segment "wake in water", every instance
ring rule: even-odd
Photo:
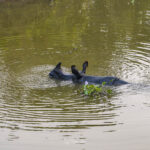
[[[68,85],[72,83],[72,81],[64,81],[60,82],[53,80],[52,80],[48,77],[48,73],[53,67],[54,66],[44,65],[45,66],[41,65],[42,66],[37,66],[30,69],[31,70],[26,70],[18,77],[18,81],[21,82],[24,87],[34,89],[43,89],[55,87]],[[67,70],[66,68],[63,69]]]

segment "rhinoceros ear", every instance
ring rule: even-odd
[[[82,76],[76,68],[76,66],[74,65],[72,65],[71,68],[72,73],[76,76],[77,80],[78,79],[82,78]]]
[[[61,62],[59,62],[56,66],[55,68],[57,69],[61,69]]]
[[[82,73],[86,74],[84,73],[86,73],[86,69],[88,66],[88,61],[85,61],[83,64],[82,68],[83,66],[83,68],[81,72]]]

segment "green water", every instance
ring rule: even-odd
[[[149,132],[150,128],[150,29],[150,1],[146,0],[137,0],[133,1],[127,0],[65,0],[61,1],[55,0],[0,0],[0,136],[0,149],[5,150],[16,150],[25,149],[32,150],[65,149],[77,150],[97,150],[101,149],[106,150],[148,150],[150,138]],[[58,62],[62,62],[63,72],[70,72],[70,66],[75,64],[79,70],[86,59],[90,63],[86,73],[89,75],[106,76],[116,76],[132,84],[113,88],[116,94],[110,98],[103,99],[99,99],[84,97],[76,91],[80,88],[69,81],[59,82],[49,79],[48,74],[55,66]]]

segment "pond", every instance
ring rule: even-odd
[[[101,149],[106,150],[135,150],[140,149],[145,150],[149,150],[150,133],[150,65],[150,1],[146,0],[130,0],[122,1],[118,0],[114,1],[108,0],[65,0],[61,1],[55,0],[0,0],[0,136],[0,149],[7,150],[34,149],[38,150],[59,149],[64,150],[68,149],[75,150],[97,150]],[[63,81],[61,82],[50,79],[48,75],[58,62],[62,62],[63,72],[71,72],[70,66],[75,64],[79,70],[86,59],[89,63],[86,74],[98,76],[116,76],[132,84],[115,87],[112,87],[116,94],[108,98],[96,98],[81,96],[77,91],[80,87],[75,85],[70,81]]]

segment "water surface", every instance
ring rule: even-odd
[[[62,1],[52,0],[28,0],[24,1],[20,0],[1,0],[0,3],[0,135],[0,149],[12,150],[25,149],[65,149],[77,149],[84,150],[97,149],[116,150],[137,149],[148,150],[150,138],[149,132],[150,126],[150,22],[150,2],[146,0],[131,2],[132,1],[90,0],[74,0],[70,1],[66,0]],[[109,76],[116,76],[132,84],[112,88],[116,94],[109,98],[90,98],[80,95],[77,91],[80,87],[75,85],[70,81],[64,82],[60,82],[49,79],[48,74],[55,66],[58,62],[62,61],[63,70],[70,73],[70,67],[73,63],[80,69],[85,60],[89,60],[89,66],[86,73],[90,75]]]

